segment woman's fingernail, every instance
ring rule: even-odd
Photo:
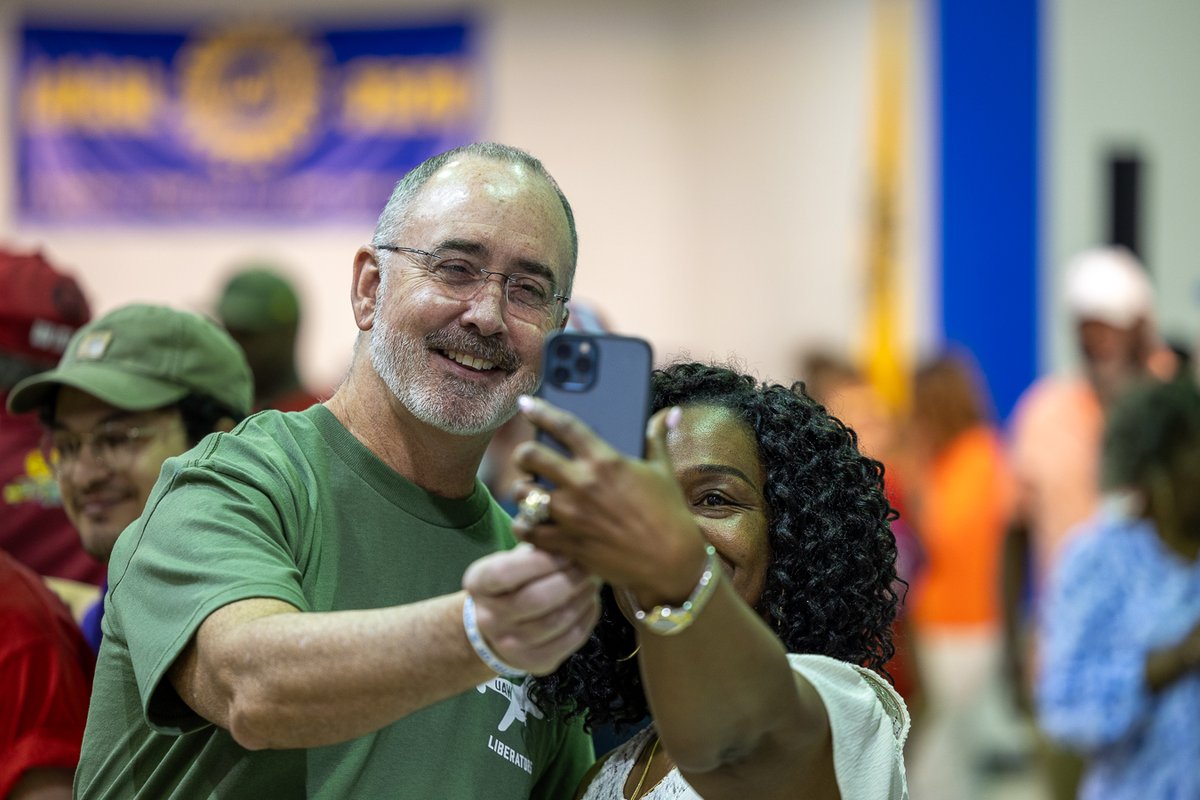
[[[675,430],[678,426],[681,420],[682,414],[682,408],[679,406],[675,406],[670,409],[667,415],[665,422],[668,430]]]
[[[517,399],[517,404],[520,410],[524,412],[528,412],[533,408],[534,404],[533,398],[527,395],[520,395]]]

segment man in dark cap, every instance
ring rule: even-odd
[[[230,278],[223,290],[217,306],[217,313],[222,323],[244,351],[253,373],[255,386],[255,410],[270,408],[286,411],[301,411],[320,400],[301,383],[296,364],[296,348],[301,316],[299,299],[292,284],[280,273],[268,267],[250,266],[239,271]]]

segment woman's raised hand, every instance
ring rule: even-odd
[[[516,493],[519,498],[538,488],[549,491],[549,519],[535,525],[519,514],[514,526],[518,536],[542,549],[563,556],[610,583],[633,590],[643,607],[686,599],[703,567],[705,542],[690,513],[671,466],[665,440],[681,416],[680,408],[665,409],[652,417],[647,427],[645,460],[626,457],[616,451],[574,415],[535,398],[521,398],[521,411],[537,428],[549,434],[566,448],[567,455],[537,441],[523,443],[513,452],[517,466],[543,483],[522,483]]]

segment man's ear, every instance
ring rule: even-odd
[[[370,330],[373,326],[381,277],[381,268],[378,262],[376,250],[368,245],[357,250],[354,261],[351,291],[351,301],[357,327],[364,331]]]

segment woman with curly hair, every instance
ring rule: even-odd
[[[606,581],[602,618],[588,643],[551,675],[536,679],[529,690],[540,705],[585,714],[588,725],[631,724],[650,714],[653,723],[598,763],[579,791],[588,800],[676,798],[906,798],[902,756],[909,717],[900,698],[877,673],[892,654],[890,628],[899,601],[893,588],[896,551],[878,463],[858,453],[854,434],[803,392],[705,364],[679,364],[653,374],[655,415],[648,429],[646,460],[622,458],[571,415],[540,401],[522,400],[525,416],[564,445],[570,456],[533,442],[516,450],[517,465],[550,483],[549,517],[538,523],[518,517],[517,533],[533,544],[574,562]]]

